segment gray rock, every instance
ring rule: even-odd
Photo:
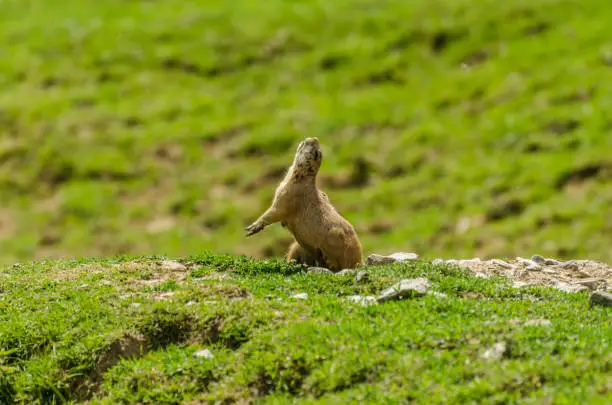
[[[394,253],[390,255],[386,256],[375,254],[370,255],[366,260],[366,265],[370,266],[391,264],[399,262],[403,262],[414,261],[418,259],[418,255],[415,253],[408,253],[400,252],[398,253]]]
[[[331,274],[334,273],[330,270],[326,268],[320,267],[310,267],[306,270],[310,274]]]
[[[375,297],[371,296],[365,296],[355,295],[353,296],[349,296],[348,295],[347,300],[361,305],[364,306],[376,305],[377,301]]]
[[[531,260],[535,262],[540,265],[546,265],[548,266],[553,265],[557,265],[561,264],[561,262],[557,260],[550,258],[545,258],[542,256],[537,254],[532,256]]]
[[[427,278],[417,278],[415,279],[405,279],[394,285],[382,291],[377,299],[379,302],[383,302],[411,297],[421,296],[427,293],[429,285]]]
[[[355,277],[355,281],[358,282],[363,282],[368,281],[370,277],[368,272],[364,270],[360,270]]]
[[[344,269],[336,273],[335,274],[335,275],[340,276],[352,276],[356,274],[357,272],[357,270],[353,269]]]
[[[308,294],[306,293],[300,293],[292,296],[291,298],[297,299],[304,300],[308,299]]]
[[[592,293],[590,300],[591,305],[595,305],[612,307],[612,292],[608,291],[597,291]]]
[[[443,259],[437,258],[432,261],[432,264],[437,266],[442,265],[446,264],[445,263],[445,261]]]
[[[589,290],[588,287],[586,287],[582,285],[570,284],[562,282],[559,282],[553,287],[561,291],[567,292],[570,293],[576,293]]]
[[[508,348],[506,342],[498,342],[484,352],[482,356],[483,359],[489,361],[497,361],[502,359],[507,352]]]

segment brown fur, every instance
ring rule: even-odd
[[[362,263],[362,246],[352,225],[337,212],[325,194],[317,188],[316,179],[322,160],[322,155],[318,138],[308,138],[299,145],[293,162],[284,179],[277,188],[271,207],[256,221],[246,228],[247,236],[253,235],[272,223],[279,222],[292,233],[296,241],[290,248],[286,257],[308,265],[319,265],[334,270],[359,267]]]

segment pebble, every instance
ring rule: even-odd
[[[364,282],[369,280],[370,278],[368,271],[362,270],[360,271],[359,271],[355,277],[355,281],[358,282]]]
[[[612,292],[599,291],[595,291],[591,296],[590,301],[591,305],[595,305],[612,307]]]
[[[557,265],[561,264],[561,262],[555,259],[549,258],[545,258],[542,256],[537,254],[532,256],[531,260],[541,265]]]
[[[377,303],[376,298],[372,296],[365,296],[355,295],[353,296],[348,296],[347,299],[348,300],[355,303],[365,306],[376,305]]]
[[[194,356],[197,357],[209,359],[213,359],[214,357],[213,353],[208,349],[202,349],[204,350],[199,350],[194,353]]]
[[[406,262],[410,261],[414,261],[418,259],[418,255],[415,253],[411,253],[399,252],[387,256],[375,254],[371,254],[366,260],[366,265],[370,266],[381,265],[385,265],[389,264]]]
[[[417,278],[415,279],[405,279],[394,285],[382,291],[377,299],[379,302],[383,302],[402,299],[409,297],[421,296],[428,292],[429,284],[427,278]]]
[[[310,274],[331,274],[334,273],[330,270],[326,268],[320,267],[310,267],[306,270]]]
[[[306,293],[300,293],[293,295],[291,298],[297,299],[304,300],[308,299],[308,294]]]
[[[440,265],[444,265],[445,263],[445,261],[444,260],[440,258],[437,258],[432,261],[432,265],[438,266]]]
[[[506,342],[501,341],[496,343],[490,348],[485,351],[482,356],[483,359],[491,361],[501,360],[507,352],[507,346]]]

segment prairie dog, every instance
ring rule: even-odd
[[[332,270],[338,270],[359,267],[362,263],[362,246],[352,225],[335,210],[326,194],[317,188],[317,175],[323,158],[318,138],[306,138],[298,147],[292,164],[285,177],[277,188],[270,208],[258,219],[246,228],[247,237],[259,232],[269,225],[280,221],[293,235],[295,240],[287,255],[287,259],[292,259],[304,264],[324,266]]]

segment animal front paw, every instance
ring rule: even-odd
[[[261,231],[265,226],[264,224],[256,221],[257,222],[255,222],[244,229],[248,232],[247,233],[246,236],[250,236]]]

